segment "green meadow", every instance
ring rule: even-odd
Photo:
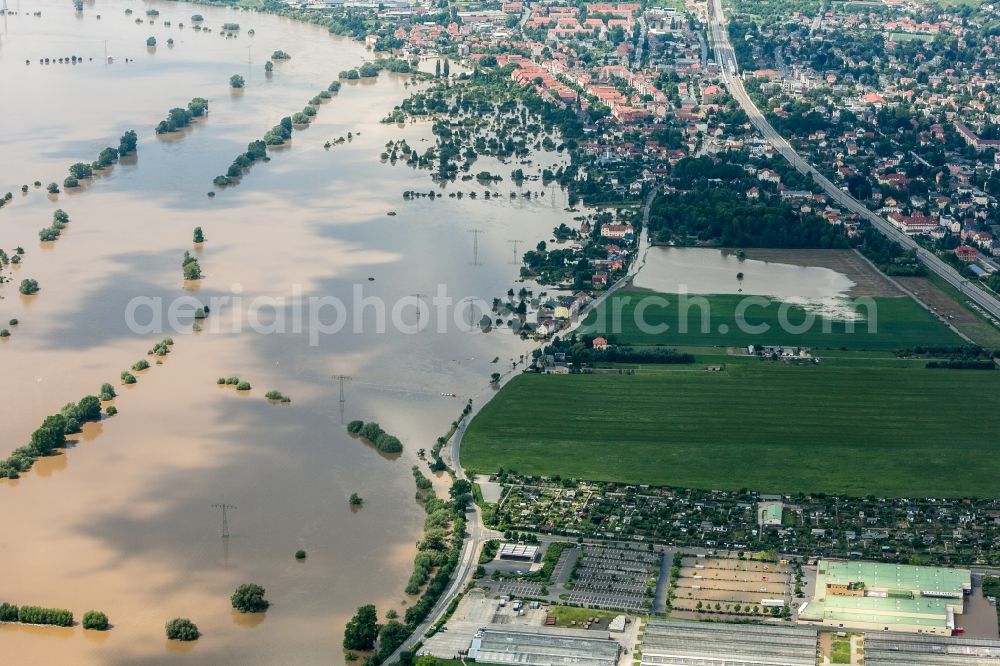
[[[1000,442],[995,434],[1000,428],[1000,371],[930,370],[921,363],[883,358],[871,365],[840,359],[818,365],[792,365],[731,356],[724,372],[706,372],[702,358],[692,366],[640,366],[634,375],[521,375],[509,383],[473,420],[462,442],[462,464],[472,472],[491,473],[503,468],[527,474],[711,489],[749,488],[765,492],[814,492],[890,496],[1000,496]],[[711,364],[725,362],[725,357],[711,357]]]
[[[961,345],[965,342],[946,325],[909,297],[879,297],[856,301],[854,307],[862,320],[851,322],[826,319],[801,307],[765,297],[724,294],[718,295],[693,295],[663,294],[636,289],[626,289],[615,294],[588,315],[582,332],[603,335],[614,343],[637,346],[708,346],[737,347],[751,345],[803,346],[816,349],[891,350],[923,345]]]

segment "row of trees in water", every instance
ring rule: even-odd
[[[230,598],[232,608],[241,613],[259,613],[264,612],[270,607],[270,603],[265,597],[266,589],[255,583],[245,583],[240,585],[235,589]],[[189,619],[184,617],[177,617],[168,621],[165,626],[166,637],[170,640],[185,641],[195,641],[202,635],[197,625]],[[300,551],[302,555],[301,559],[305,558],[305,551]]]
[[[69,167],[69,174],[64,180],[63,186],[67,188],[79,187],[80,181],[92,178],[95,172],[109,168],[120,158],[136,151],[138,138],[135,130],[128,130],[122,135],[117,149],[111,146],[105,147],[94,161],[89,164],[82,162],[75,163]],[[55,183],[51,183],[48,188],[50,193],[58,193],[58,187]],[[22,192],[26,192],[28,185],[22,185]]]
[[[66,435],[73,435],[81,432],[84,423],[101,421],[102,415],[102,402],[112,401],[117,395],[114,387],[109,383],[103,383],[97,395],[88,395],[76,403],[68,403],[58,413],[46,417],[41,426],[32,433],[29,444],[17,448],[5,459],[0,461],[0,478],[18,479],[21,473],[30,469],[38,458],[48,456],[67,446]],[[170,354],[170,348],[174,343],[170,337],[165,337],[148,351],[148,355],[160,357]],[[120,374],[122,384],[128,385],[137,383],[135,375],[127,369]],[[149,361],[142,359],[132,365],[132,370],[139,371],[149,369]],[[103,412],[110,416],[117,414],[117,408],[113,405],[108,405]]]
[[[294,124],[304,125],[309,123],[312,117],[316,115],[319,104],[328,99],[340,89],[340,82],[334,81],[327,88],[311,99],[309,104],[301,111],[289,116],[284,117],[260,139],[252,141],[247,145],[247,150],[236,157],[225,173],[214,178],[213,184],[218,187],[223,187],[235,184],[243,174],[247,172],[254,164],[262,161],[266,162],[270,160],[267,151],[267,147],[282,145],[292,138]],[[214,197],[214,192],[209,194]]]
[[[17,622],[25,624],[48,625],[67,627],[72,626],[74,622],[74,617],[72,612],[66,609],[50,608],[28,605],[19,606],[8,603],[0,603],[0,622]],[[85,629],[104,630],[110,628],[107,615],[101,611],[89,610],[83,615],[82,624]]]
[[[403,620],[399,621],[395,610],[388,610],[385,624],[379,624],[376,607],[371,604],[360,607],[345,628],[343,647],[348,650],[374,651],[365,661],[366,666],[377,666],[387,660],[399,649],[426,618],[445,591],[458,564],[465,536],[465,512],[472,493],[472,483],[463,479],[453,480],[448,500],[437,497],[430,479],[425,476],[416,465],[412,469],[416,487],[416,498],[424,507],[426,514],[424,533],[417,546],[413,572],[405,590],[410,595],[422,594],[416,603],[407,608]],[[348,428],[353,434],[360,434],[368,426],[370,436],[381,430],[375,423],[352,421]],[[458,425],[456,421],[447,435],[438,439],[433,450],[434,459],[440,463],[439,452]],[[412,663],[413,654],[400,652],[400,663]],[[462,418],[467,416],[471,409],[467,404],[462,412]],[[425,458],[422,448],[418,457]]]
[[[41,241],[54,241],[60,236],[61,232],[70,221],[69,215],[63,209],[57,209],[53,214],[53,219],[51,225],[39,231],[39,237]]]
[[[402,452],[403,446],[398,438],[385,432],[376,421],[366,422],[358,420],[353,420],[346,426],[349,433],[362,437],[367,440],[379,450],[383,452],[392,454]]]
[[[8,603],[0,603],[0,622],[18,622],[26,624],[49,625],[69,627],[74,624],[74,616],[70,610],[26,605],[19,606]],[[238,586],[231,596],[231,604],[234,609],[242,613],[257,613],[266,611],[271,603],[265,599],[265,589],[256,583],[246,583]],[[167,639],[187,641],[195,640],[201,635],[197,626],[187,618],[177,617],[167,622],[165,626]],[[83,615],[82,623],[83,629],[106,630],[111,628],[107,615],[101,611],[89,610]]]
[[[170,109],[165,119],[160,121],[155,128],[157,134],[169,133],[177,131],[189,125],[194,118],[201,117],[207,113],[209,106],[208,100],[200,97],[195,97],[189,102],[186,108],[177,107]]]
[[[5,459],[0,461],[0,478],[17,479],[22,472],[29,470],[38,458],[51,455],[58,449],[65,448],[67,444],[66,435],[80,433],[83,423],[100,421],[101,417],[101,401],[98,396],[87,395],[77,403],[69,403],[58,413],[46,417],[41,426],[32,433],[29,444],[17,448]],[[103,395],[106,387],[102,387]]]

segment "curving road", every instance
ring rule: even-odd
[[[936,255],[922,248],[911,238],[838,187],[798,154],[790,144],[773,128],[748,95],[743,85],[734,51],[729,39],[721,0],[709,0],[708,22],[710,36],[714,44],[716,57],[721,67],[722,79],[728,90],[741,106],[751,122],[780,154],[801,173],[808,175],[825,190],[828,196],[845,209],[867,220],[884,235],[900,244],[904,248],[916,250],[920,261],[971,300],[995,317],[1000,317],[1000,301],[961,275]]]
[[[478,563],[479,553],[487,540],[502,538],[502,533],[487,528],[483,523],[480,508],[473,503],[466,514],[468,533],[464,542],[457,569],[446,592],[442,595],[426,618],[402,645],[385,660],[386,665],[398,663],[401,651],[413,651],[418,642],[422,642],[428,630],[442,618],[448,606],[472,580]],[[473,397],[473,410],[460,420],[448,449],[441,452],[448,456],[457,479],[467,479],[460,461],[461,443],[467,428],[473,418],[499,389],[517,374],[513,368],[504,372],[496,386],[489,386]],[[580,314],[576,324],[565,331],[564,336],[579,327],[588,313],[616,291],[628,284],[644,263],[646,252],[649,247],[649,235],[648,231],[650,208],[659,189],[654,184],[643,203],[643,233],[639,240],[636,258],[627,275],[620,279],[601,296],[590,303]]]
[[[471,581],[477,567],[480,551],[487,540],[501,538],[502,534],[484,527],[480,510],[476,504],[472,503],[466,513],[466,525],[467,533],[456,570],[445,593],[441,596],[426,618],[412,633],[402,645],[383,662],[390,665],[399,662],[400,653],[404,651],[412,651],[418,642],[422,642],[428,630],[442,618],[448,606],[466,587]],[[457,479],[465,479],[466,475],[459,462],[459,451],[461,440],[468,424],[480,407],[474,407],[472,412],[461,419],[452,439],[451,452],[452,464]],[[512,371],[507,373],[501,382],[508,380],[513,375]]]

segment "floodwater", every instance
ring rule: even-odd
[[[0,624],[0,648],[11,663],[340,663],[343,625],[361,603],[405,611],[404,589],[422,522],[410,468],[459,414],[466,398],[484,399],[491,371],[505,371],[529,346],[510,335],[467,333],[451,322],[438,334],[436,312],[418,316],[413,306],[397,311],[400,325],[435,324],[413,334],[392,326],[392,305],[417,293],[427,304],[442,284],[453,299],[498,297],[516,284],[510,239],[533,245],[570,217],[563,192],[547,186],[543,197],[509,199],[509,181],[492,186],[503,198],[402,200],[403,191],[484,191],[475,183],[432,184],[426,172],[378,161],[386,141],[403,139],[422,152],[433,141],[428,124],[382,125],[380,119],[412,91],[403,75],[382,74],[376,81],[349,82],[290,143],[213,199],[211,183],[247,145],[328,85],[339,72],[372,57],[360,45],[313,26],[273,17],[180,3],[90,2],[78,13],[65,1],[11,2],[0,33],[0,192],[13,191],[13,201],[0,211],[0,248],[27,250],[10,283],[0,286],[0,322],[19,319],[11,337],[0,341],[0,456],[25,443],[45,416],[111,382],[118,387],[118,415],[88,426],[64,454],[41,460],[17,481],[0,481],[0,601],[68,608],[79,618],[91,607],[107,613],[114,627],[109,633]],[[163,312],[181,296],[243,298],[242,306],[217,305],[199,333],[184,316],[178,332],[134,332],[125,319],[133,298],[161,299]],[[91,161],[130,127],[139,131],[139,152],[80,188],[54,197],[24,183],[62,181],[70,163]],[[345,303],[349,322],[340,332],[311,337],[308,314],[286,299],[333,297]],[[346,433],[342,419],[377,420],[407,448],[397,460],[387,459]],[[157,137],[151,129],[169,110],[197,96],[210,100],[209,116],[176,135]],[[233,616],[228,597],[237,584],[250,581],[264,585],[273,607],[262,617]],[[173,352],[125,388],[117,377],[166,333],[174,338]],[[204,635],[196,644],[169,644],[162,625],[175,615],[192,618]],[[41,244],[37,235],[60,207],[72,218],[57,242]],[[388,308],[386,333],[377,332],[376,304],[354,316],[354,290]],[[205,278],[185,285],[180,264],[185,249],[198,256]],[[293,55],[265,79],[262,63],[277,48]],[[215,378],[234,374],[253,384],[249,393],[218,386]],[[220,539],[220,515],[213,503],[231,503],[228,540]],[[36,296],[19,296],[16,283],[30,276],[42,286]],[[481,158],[475,168],[506,174],[516,167]],[[229,40],[214,31],[228,20],[241,24],[240,36]],[[292,397],[288,405],[270,404],[263,395],[272,388]],[[230,92],[227,79],[238,72],[248,80],[244,92]],[[83,57],[81,64],[38,64],[38,58]],[[213,32],[194,32],[189,17],[199,12]],[[134,23],[152,6],[161,12],[154,25]],[[190,243],[194,226],[203,227],[207,242],[199,249]],[[346,499],[356,490],[367,501],[353,513]],[[355,138],[326,150],[322,145],[350,132]],[[342,404],[336,375],[347,375]],[[292,558],[299,547],[309,552],[305,563]],[[144,46],[150,34],[159,40],[155,51]],[[321,316],[328,324],[338,315],[332,307]]]
[[[824,316],[835,318],[855,318],[855,311],[844,301],[855,284],[847,275],[824,267],[804,266],[750,259],[740,259],[733,251],[705,248],[686,248],[657,246],[649,248],[644,263],[633,282],[638,287],[666,293],[717,294],[740,294],[769,297],[794,303]]]
[[[972,580],[973,586],[972,594],[966,597],[964,612],[959,620],[960,624],[965,630],[965,636],[969,638],[976,638],[996,640],[1000,637],[997,619],[997,607],[991,604],[983,594],[982,583],[982,576],[974,575]]]

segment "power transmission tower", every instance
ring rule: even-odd
[[[420,323],[421,319],[421,309],[419,305],[423,303],[423,299],[427,297],[427,294],[415,293],[410,295],[417,299],[418,303],[417,308],[417,323]]]
[[[513,239],[508,241],[508,242],[512,244],[513,255],[513,259],[510,263],[513,265],[519,264],[518,251],[518,244],[524,241],[517,239]]]
[[[472,265],[476,266],[483,265],[479,262],[478,251],[478,241],[479,235],[483,233],[483,230],[479,229],[471,229],[467,231],[473,234],[474,237],[473,252],[474,255]]]
[[[346,402],[344,382],[353,379],[349,376],[345,375],[336,375],[332,378],[339,380],[339,396],[340,418],[342,423],[344,422],[345,414],[345,404]]]
[[[237,508],[235,505],[223,503],[213,503],[212,507],[221,509],[222,521],[222,533],[221,535],[223,539],[228,539],[230,535],[228,527],[228,519],[227,512],[228,510]]]

